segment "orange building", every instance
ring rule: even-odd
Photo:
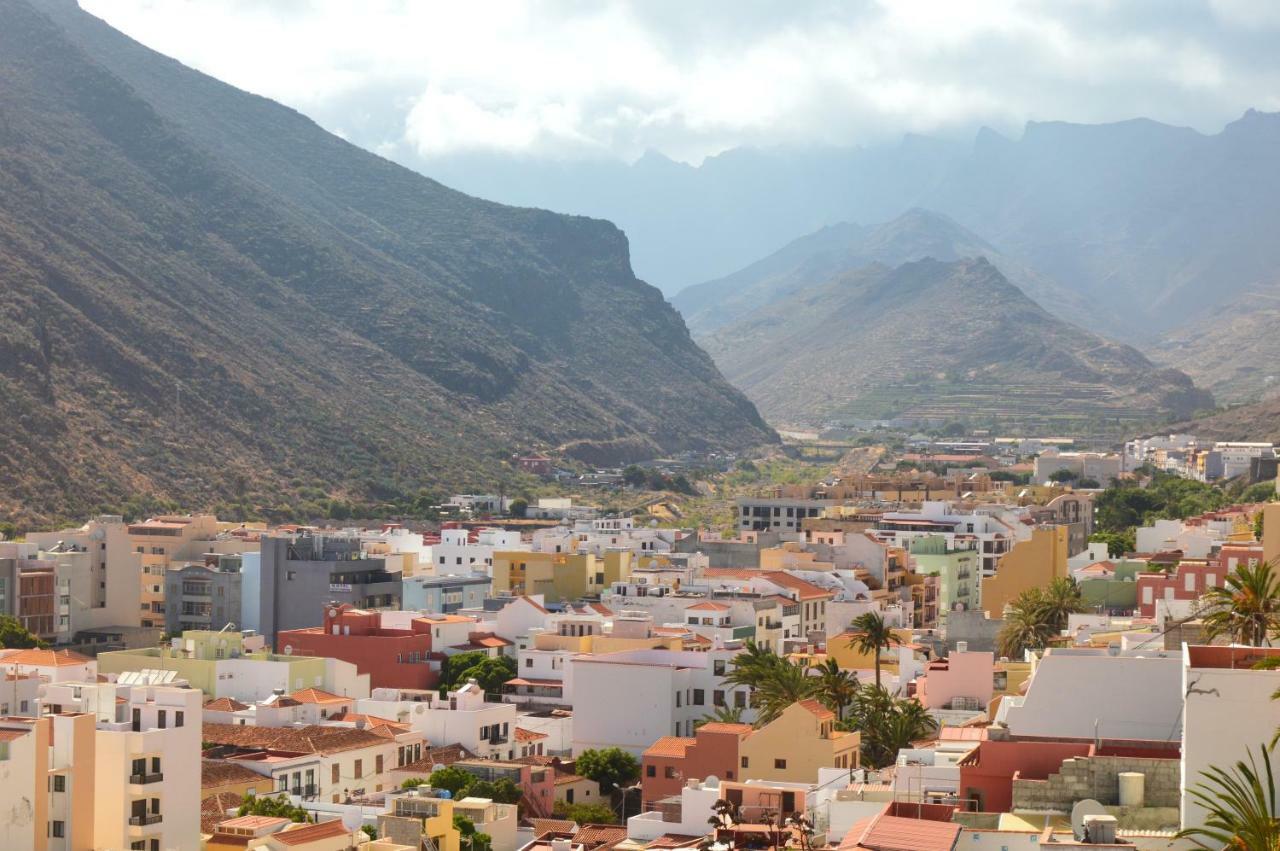
[[[432,622],[425,618],[412,618],[408,628],[383,627],[382,613],[359,610],[348,604],[326,608],[322,627],[279,631],[276,645],[293,655],[335,658],[354,664],[359,674],[369,674],[371,688],[430,689],[437,687],[439,672],[430,663],[444,658],[432,652]]]
[[[667,736],[658,740],[642,754],[642,797],[645,802],[652,802],[677,794],[687,779],[703,779],[712,776],[727,780],[735,779],[738,765],[740,744],[753,730],[751,724],[710,722],[697,729],[694,737]]]

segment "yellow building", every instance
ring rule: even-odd
[[[436,797],[415,790],[409,794],[395,797],[394,813],[380,815],[378,821],[378,833],[379,837],[415,847],[433,847],[439,851],[460,851],[460,834],[453,822],[454,801]],[[432,841],[429,845],[421,841],[428,838]]]
[[[164,585],[166,572],[170,565],[200,559],[222,527],[214,515],[166,515],[127,525],[128,540],[141,561],[141,627],[164,628]]]
[[[1280,503],[1272,503],[1263,507],[1263,545],[1264,559],[1267,563],[1280,564]]]
[[[1055,579],[1068,577],[1068,529],[1065,525],[1035,528],[1030,539],[1018,542],[1000,559],[995,576],[983,578],[981,586],[981,606],[989,618],[1001,618],[1007,605],[1027,589],[1047,587]]]
[[[785,570],[790,569],[823,572],[830,572],[834,570],[834,564],[830,562],[818,561],[815,553],[804,549],[805,545],[799,542],[790,541],[774,547],[760,549],[760,570]]]
[[[791,705],[774,720],[754,731],[740,742],[739,750],[742,779],[810,783],[822,767],[859,768],[860,734],[835,730],[835,714],[816,700],[804,700]]]
[[[855,632],[845,632],[828,638],[826,646],[826,657],[834,658],[842,670],[871,671],[875,668],[875,653],[861,651],[857,646]],[[898,650],[895,646],[881,651],[881,664],[882,672],[897,670]],[[893,632],[903,646],[913,647],[911,629],[894,629]]]
[[[493,555],[493,593],[509,592],[513,595],[542,595],[547,603],[576,600],[588,596],[595,596],[608,589],[613,582],[629,580],[631,574],[632,552],[623,550],[610,550],[600,557],[590,553],[576,554],[511,551],[495,551]]]

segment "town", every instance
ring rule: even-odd
[[[451,498],[430,530],[405,521],[343,526],[228,521],[209,514],[109,515],[1,541],[0,760],[4,767],[5,848],[579,851],[688,848],[993,849],[1049,846],[1146,849],[1190,847],[1181,837],[1213,823],[1212,773],[1264,764],[1279,719],[1280,651],[1269,646],[1280,627],[1280,520],[1274,447],[1164,435],[1132,440],[1118,453],[1074,451],[1062,440],[911,439],[858,471],[809,485],[761,485],[734,500],[732,530],[661,525],[652,515],[609,515],[571,498],[517,500],[475,493]],[[1134,495],[1152,500],[1162,487],[1227,479],[1255,483],[1204,511],[1133,514],[1131,529],[1104,528]],[[593,472],[591,488],[643,486],[646,475]],[[549,457],[523,459],[549,481],[558,477]]]

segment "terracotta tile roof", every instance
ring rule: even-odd
[[[266,827],[282,827],[290,823],[290,819],[285,818],[256,815],[246,815],[225,820],[218,825],[219,832],[224,831],[230,828],[238,828],[256,830]]]
[[[529,730],[517,726],[515,729],[515,737],[516,741],[526,742],[539,740],[549,738],[549,734]]]
[[[587,780],[587,778],[575,774],[557,771],[553,780],[555,785],[563,785],[572,784]]]
[[[413,730],[410,724],[372,715],[352,712],[348,708],[325,719],[325,724],[343,723],[364,724],[363,728],[376,732],[380,730],[389,731],[393,733],[403,733]]]
[[[476,756],[463,746],[458,743],[430,749],[418,761],[395,768],[396,771],[409,772],[421,772],[430,773],[433,767],[449,765],[462,760],[471,759]]]
[[[31,728],[19,729],[10,729],[0,730],[0,742],[7,742],[14,741],[32,732]]]
[[[32,648],[8,655],[1,660],[4,664],[11,664],[47,667],[59,667],[81,665],[93,661],[90,657],[85,656],[70,650],[56,650]]]
[[[242,765],[220,760],[204,760],[201,765],[201,788],[211,788],[236,783],[254,783],[271,779],[259,774]]]
[[[201,832],[207,834],[213,832],[215,826],[227,818],[226,811],[239,807],[243,800],[241,796],[234,793],[223,792],[202,798],[200,809]]]
[[[302,704],[315,704],[348,703],[353,702],[352,698],[343,697],[317,688],[309,688],[291,693],[289,697]]]
[[[686,754],[687,748],[695,744],[697,739],[672,736],[665,736],[658,739],[643,752],[642,756],[649,757],[683,758]]]
[[[509,680],[504,683],[506,685],[524,685],[554,687],[563,687],[564,683],[560,680],[522,678],[518,677]]]
[[[603,604],[596,602],[588,603],[588,607],[598,613],[605,616],[610,616],[614,614],[613,610]]]
[[[694,605],[688,606],[685,610],[712,611],[726,611],[730,609],[730,606],[721,603],[717,603],[708,601],[705,601]]]
[[[572,833],[577,827],[577,823],[571,820],[559,819],[531,818],[528,821],[533,830],[535,837],[551,832],[561,832]]]
[[[696,729],[700,732],[703,731],[711,733],[736,733],[742,735],[749,735],[756,729],[750,724],[726,722],[707,722]]]
[[[573,841],[582,844],[588,851],[605,846],[612,846],[627,838],[627,828],[620,825],[589,824],[581,825],[573,837]]]
[[[286,846],[300,846],[308,843],[345,836],[350,836],[351,832],[346,829],[341,819],[333,819],[326,822],[308,825],[302,825],[273,834],[274,840]]]
[[[386,744],[385,739],[369,731],[351,728],[316,725],[294,728],[275,728],[225,724],[207,722],[203,724],[202,740],[217,745],[224,745],[253,750],[270,749],[306,753],[331,754]]]
[[[512,642],[496,636],[489,635],[481,637],[472,638],[469,642],[464,644],[452,645],[451,649],[465,650],[472,649],[482,649],[499,648],[511,646]]]
[[[666,833],[661,835],[644,847],[647,849],[663,849],[678,848],[696,845],[701,842],[703,837],[670,833]]]
[[[824,720],[831,719],[835,717],[834,713],[817,700],[811,699],[798,701],[798,705],[805,709],[820,719]]]
[[[224,697],[211,700],[203,705],[204,711],[233,712],[248,709],[248,705],[231,698]]]
[[[882,814],[854,824],[839,845],[839,851],[951,851],[955,849],[962,826],[952,822],[907,818]]]

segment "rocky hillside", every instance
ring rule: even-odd
[[[917,207],[886,223],[870,226],[844,223],[820,229],[729,276],[687,288],[672,299],[697,338],[739,320],[752,311],[767,305],[785,306],[789,296],[817,281],[823,281],[843,272],[875,263],[893,266],[926,258],[947,261],[984,256],[1032,299],[1056,315],[1080,323],[1092,312],[1081,298],[1016,259],[1006,256],[980,237],[943,215]]]
[[[310,492],[383,499],[429,487],[491,486],[509,452],[532,445],[561,446],[597,457],[632,458],[687,448],[738,447],[775,439],[750,402],[726,382],[658,292],[632,275],[624,234],[607,222],[506,207],[471,198],[347,144],[296,112],[220,83],[138,45],[67,2],[40,4],[0,0],[0,392],[7,414],[0,423],[0,515],[71,516],[145,492],[196,508],[231,501],[271,507]]]
[[[789,293],[784,305],[767,305],[705,338],[707,347],[725,374],[748,394],[774,423],[804,425],[906,416],[1039,430],[1072,429],[1075,434],[1117,431],[1138,421],[1183,416],[1212,406],[1212,398],[1177,370],[1159,370],[1135,349],[1109,341],[1053,317],[1013,285],[987,260],[981,258],[945,262],[927,259],[890,268],[880,264],[846,272]]]
[[[1251,402],[1280,395],[1280,317],[1280,282],[1253,287],[1188,323],[1162,336],[1158,343],[1149,349],[1152,359],[1185,371],[1199,385],[1211,390],[1219,401],[1226,403]]]

